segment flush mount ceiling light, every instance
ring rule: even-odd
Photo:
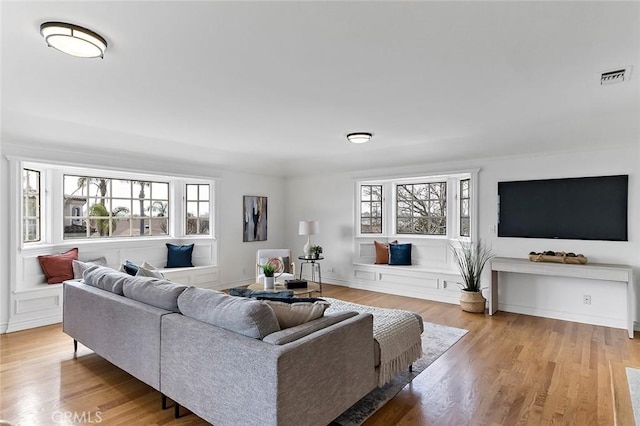
[[[46,22],[40,25],[40,32],[46,41],[48,46],[73,56],[85,58],[94,58],[98,57],[103,58],[104,52],[107,46],[105,39],[98,34],[88,29],[72,24],[60,22]]]
[[[371,139],[372,135],[371,133],[361,132],[354,132],[356,133],[351,133],[347,134],[347,138],[350,142],[358,144],[366,143],[367,142]]]

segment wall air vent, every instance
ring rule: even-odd
[[[630,79],[631,70],[631,66],[623,69],[619,69],[605,72],[601,74],[601,85],[606,85],[618,83],[621,83]]]

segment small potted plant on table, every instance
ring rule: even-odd
[[[469,241],[460,241],[460,248],[451,247],[455,259],[461,274],[464,284],[461,288],[460,305],[465,312],[484,313],[486,300],[482,294],[481,279],[481,275],[485,265],[495,254],[479,240],[475,244]]]
[[[322,253],[323,252],[323,248],[322,247],[318,245],[315,245],[311,247],[311,255],[313,259],[318,259]]]
[[[275,279],[274,275],[276,270],[276,266],[270,263],[261,266],[264,276],[264,289],[273,289],[275,285]]]

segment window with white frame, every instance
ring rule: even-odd
[[[464,237],[470,237],[470,204],[471,200],[470,193],[470,187],[471,179],[461,179],[459,183],[460,184],[459,197],[459,203],[460,201],[459,210],[459,236]]]
[[[24,168],[22,171],[22,220],[23,241],[26,243],[33,242],[37,242],[41,240],[41,180],[39,171]]]
[[[361,234],[378,233],[384,232],[382,228],[383,212],[382,206],[383,202],[382,193],[383,185],[378,185],[364,184],[360,186],[360,230]]]
[[[190,235],[210,235],[210,229],[210,185],[208,184],[186,184],[186,216],[185,221],[186,225],[185,234]]]
[[[167,235],[169,223],[169,183],[140,180],[119,179],[71,174],[63,176],[64,239],[128,237]]]
[[[441,182],[432,182],[401,184],[395,184],[396,214],[396,234],[433,235],[446,235],[447,227],[447,181]]]
[[[210,179],[164,176],[124,171],[89,169],[85,167],[18,160],[16,169],[17,177],[21,183],[15,202],[22,243],[34,247],[38,244],[57,244],[66,241],[96,241],[120,238],[134,239],[138,238],[165,237],[175,238],[196,236],[213,237],[213,211],[215,182]],[[187,201],[174,203],[174,199]]]
[[[357,182],[357,228],[360,236],[378,235],[382,236],[427,237],[445,237],[453,239],[472,236],[473,213],[472,209],[473,179],[477,172],[462,172],[442,175],[407,177]]]

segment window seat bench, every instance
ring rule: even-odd
[[[398,265],[378,264],[363,262],[353,262],[353,280],[349,283],[351,287],[367,290],[425,299],[449,303],[458,303],[460,291],[459,285],[462,281],[459,272],[455,270],[424,265]]]

